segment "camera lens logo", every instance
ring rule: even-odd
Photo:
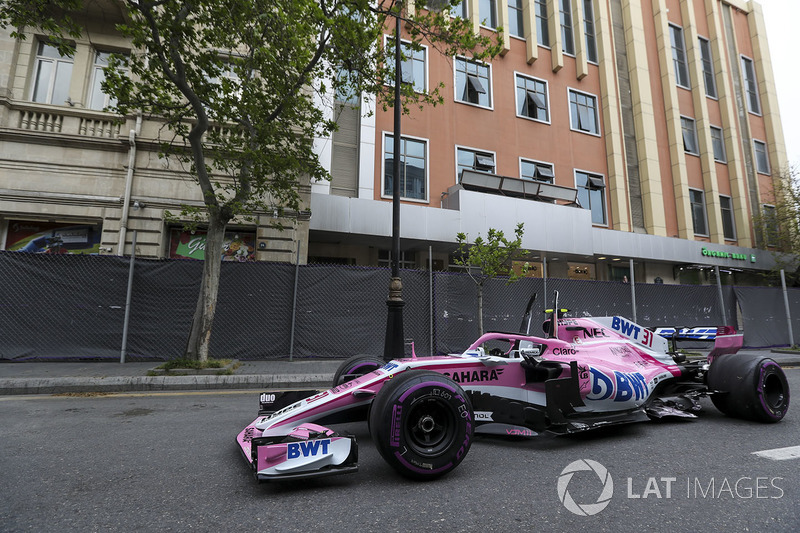
[[[588,459],[582,459],[573,462],[566,466],[558,478],[557,489],[558,495],[561,502],[567,510],[577,515],[584,516],[591,516],[599,513],[609,504],[613,493],[613,481],[610,474],[603,465],[595,461]],[[580,471],[593,471],[602,483],[602,490],[595,503],[580,504],[575,502],[567,489],[569,484],[575,473]]]

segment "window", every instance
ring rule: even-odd
[[[455,62],[456,74],[456,100],[485,107],[491,107],[491,89],[490,66],[487,64],[462,58],[456,58]]]
[[[341,103],[346,103],[352,105],[358,105],[360,101],[360,95],[357,93],[352,85],[356,82],[358,73],[354,71],[350,71],[344,68],[340,68],[337,73],[337,76],[335,82],[335,101]]]
[[[115,104],[116,100],[103,92],[102,88],[102,84],[105,79],[105,73],[104,68],[107,67],[110,56],[109,52],[96,51],[90,93],[88,101],[88,108],[96,110],[101,110]],[[128,69],[120,69],[126,71]]]
[[[569,89],[570,113],[571,129],[580,131],[592,134],[599,135],[599,124],[597,112],[597,101],[595,96]]]
[[[587,61],[595,63],[598,61],[597,52],[594,18],[592,0],[584,0],[583,4],[584,8],[584,21]]]
[[[678,87],[690,88],[690,86],[683,31],[681,27],[670,25],[670,34],[674,69]]]
[[[62,105],[69,99],[69,86],[72,74],[73,62],[72,57],[62,57],[58,52],[57,48],[41,41],[38,46],[35,69],[35,79],[31,98],[33,102]]]
[[[735,228],[732,204],[731,198],[727,196],[719,195],[721,211],[724,238],[728,240],[735,240],[736,238]]]
[[[427,91],[427,77],[426,60],[427,48],[423,46],[420,50],[413,50],[408,43],[401,40],[401,50],[403,58],[401,65],[402,83],[411,84],[416,92],[423,93]],[[395,43],[393,38],[387,36],[386,41],[386,48],[393,54]],[[394,78],[391,80],[387,81],[387,85],[394,86]]]
[[[451,17],[458,17],[466,19],[468,18],[468,0],[461,0],[460,2],[451,8]]]
[[[460,182],[462,170],[475,170],[485,172],[494,173],[495,165],[495,156],[493,153],[458,147],[456,148],[457,164],[457,182]]]
[[[545,47],[549,47],[549,40],[548,17],[547,13],[546,0],[535,0],[535,12],[537,36],[537,40],[538,44]]]
[[[774,246],[778,245],[778,227],[777,214],[775,206],[767,204],[763,204],[762,209],[766,242],[767,245]]]
[[[694,235],[708,236],[705,205],[704,196],[704,192],[700,190],[690,189],[690,202],[693,224]]]
[[[508,30],[509,34],[518,37],[523,38],[524,34],[523,11],[522,0],[508,0],[508,5],[509,25]]]
[[[753,61],[742,55],[741,60],[743,83],[746,93],[746,98],[748,106],[748,110],[752,113],[757,114],[761,114],[760,102],[754,68]]]
[[[571,0],[560,0],[560,19],[562,39],[562,51],[567,54],[574,55],[574,46],[572,22],[571,4]]]
[[[479,0],[479,14],[480,24],[486,27],[493,29],[497,27],[497,17],[496,0]]]
[[[402,269],[412,269],[416,268],[416,252],[412,251],[400,251],[400,258],[397,266]],[[378,250],[378,266],[388,268],[392,266],[391,255],[391,250]]]
[[[726,161],[726,155],[724,142],[721,128],[714,126],[710,126],[714,159],[715,161],[725,163]]]
[[[552,164],[529,160],[521,159],[520,162],[520,178],[549,183],[554,183],[554,173]]]
[[[517,74],[516,79],[517,115],[549,123],[548,93],[547,88],[547,82]]]
[[[769,175],[770,169],[766,145],[764,142],[757,140],[753,140],[756,166],[756,172]]]
[[[417,200],[427,200],[427,141],[402,137],[400,151],[401,155],[400,170],[401,179],[400,184],[400,194],[401,198]],[[384,177],[383,196],[392,197],[393,185],[394,139],[392,135],[384,135]]]
[[[699,154],[695,120],[687,117],[681,117],[682,134],[684,147],[685,152],[690,154],[697,155]]]
[[[702,37],[698,37],[704,80],[706,95],[712,98],[718,98],[713,64],[713,60],[710,45],[708,40]]]
[[[606,216],[604,190],[605,186],[603,176],[575,170],[576,181],[576,187],[578,191],[577,197],[580,204],[583,208],[591,210],[593,224],[606,225]]]

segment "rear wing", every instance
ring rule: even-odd
[[[743,334],[737,333],[735,328],[731,326],[724,326],[714,327],[702,326],[700,327],[670,327],[654,328],[656,334],[669,340],[671,344],[671,352],[677,352],[676,345],[678,341],[689,341],[714,342],[714,347],[708,355],[708,364],[716,357],[721,355],[737,353],[743,344]]]
[[[736,330],[730,326],[697,326],[693,327],[663,327],[653,328],[656,334],[669,340],[680,341],[704,341],[713,342],[719,336],[736,334]]]

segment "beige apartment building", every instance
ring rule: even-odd
[[[764,22],[758,2],[739,0],[464,0],[451,14],[471,19],[476,32],[490,34],[502,27],[503,53],[487,64],[464,57],[444,57],[429,45],[407,57],[404,78],[422,92],[443,81],[445,103],[402,118],[401,220],[402,267],[448,268],[459,231],[473,238],[494,227],[510,234],[519,221],[525,224],[524,244],[533,275],[618,281],[633,274],[638,282],[703,283],[716,266],[726,273],[726,282],[748,282],[750,274],[773,267],[771,248],[753,225],[753,217],[770,215],[772,180],[787,162]],[[31,31],[23,42],[0,36],[0,248],[129,254],[133,230],[137,230],[137,253],[149,257],[192,257],[200,242],[164,214],[182,203],[200,202],[197,187],[184,170],[157,155],[158,122],[128,117],[121,125],[102,109],[106,102],[99,86],[105,53],[127,51],[125,42],[109,31],[119,11],[86,12],[91,35],[78,42],[74,58],[58,57],[43,36]],[[289,232],[270,229],[271,213],[261,213],[258,224],[234,226],[228,239],[230,259],[295,260],[366,265],[387,265],[390,250],[393,117],[368,98],[334,102],[329,111],[341,126],[330,138],[316,140],[320,161],[331,171],[332,181],[311,184],[306,194],[310,209]],[[424,9],[424,2],[408,2],[407,10]]]

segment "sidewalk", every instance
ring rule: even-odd
[[[205,390],[228,389],[330,389],[336,369],[343,360],[337,359],[314,359],[316,360],[245,361],[230,375],[147,376],[148,372],[158,366],[159,362],[66,362],[0,362],[0,395],[45,394],[102,392],[108,393],[121,392]]]
[[[313,360],[245,361],[230,375],[147,376],[148,371],[158,366],[158,362],[133,362],[121,364],[117,362],[0,362],[0,395],[134,392],[238,389],[326,389],[331,386],[334,374],[342,359],[315,359]],[[772,358],[782,366],[800,366],[800,354],[745,349],[738,353],[759,355]]]

